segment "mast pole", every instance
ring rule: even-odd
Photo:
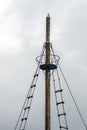
[[[51,123],[50,118],[50,70],[46,69],[45,74],[45,130],[50,130],[50,121]],[[46,18],[46,64],[50,64],[50,17],[48,13],[48,16]]]

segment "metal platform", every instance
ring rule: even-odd
[[[54,64],[42,64],[41,66],[40,64],[40,69],[45,70],[53,70],[57,68],[58,67]]]

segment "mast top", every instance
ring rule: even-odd
[[[46,42],[50,42],[50,17],[49,12],[46,18]]]
[[[51,18],[50,17],[50,14],[48,13],[47,17]]]

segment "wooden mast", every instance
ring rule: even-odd
[[[51,122],[50,119],[50,70],[46,69],[45,74],[45,130],[50,130],[50,125],[51,127],[50,122]],[[48,13],[48,16],[46,18],[46,64],[50,64],[50,17]]]

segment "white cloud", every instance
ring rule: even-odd
[[[0,15],[3,15],[3,13],[7,12],[10,7],[10,5],[11,5],[13,1],[11,0],[0,0]]]
[[[3,52],[7,51],[10,52],[14,52],[20,50],[21,45],[20,42],[21,41],[18,37],[17,35],[18,35],[19,28],[17,28],[18,26],[15,19],[15,16],[10,16],[8,13],[7,15],[3,15],[1,18],[0,25],[0,53]]]

